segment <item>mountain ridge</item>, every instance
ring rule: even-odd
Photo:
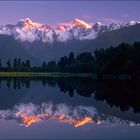
[[[84,21],[77,19],[72,20],[71,22],[65,23],[61,23],[54,25],[43,24],[35,22],[28,18],[27,18],[19,20],[15,25],[8,24],[0,27],[0,34],[4,34],[14,36],[15,39],[23,42],[26,41],[30,42],[39,41],[46,43],[52,44],[54,41],[63,42],[67,42],[67,41],[76,39],[77,40],[93,40],[103,33],[106,32],[123,28],[123,27],[127,27],[132,26],[138,24],[140,24],[140,22],[136,21],[132,21],[125,23],[112,23],[108,25],[105,25],[99,22],[92,23],[88,23]]]
[[[140,31],[140,24],[135,24],[137,25],[133,25],[129,27],[124,27],[120,29],[114,30],[113,31],[105,32],[99,36],[95,39],[90,41],[90,43],[85,46],[82,50],[83,51],[89,51],[93,52],[98,48],[107,48],[111,46],[113,47],[117,46],[121,43],[123,42],[133,44],[135,42],[140,42],[140,37],[139,39]]]
[[[71,29],[71,37],[73,38],[67,38],[67,32],[64,33],[63,31],[59,34],[55,34],[55,30],[52,26],[47,25],[38,23],[32,23],[29,19],[25,19],[31,24],[24,24],[25,22],[24,20],[20,20],[16,25],[12,25],[8,24],[6,26],[0,27],[0,59],[1,57],[3,63],[5,64],[9,58],[11,60],[17,57],[21,57],[24,61],[25,59],[29,59],[33,65],[41,65],[44,61],[48,62],[53,60],[58,61],[62,56],[67,55],[71,52],[73,52],[76,54],[81,53],[86,51],[90,52],[94,52],[95,49],[100,48],[106,48],[112,46],[116,46],[122,42],[131,43],[133,43],[137,41],[140,41],[139,37],[140,35],[140,26],[139,22],[131,21],[129,23],[123,24],[118,23],[118,24],[114,23],[110,24],[111,25],[106,26],[100,23],[90,24],[85,23],[81,25],[81,21],[79,24],[79,20],[75,19],[75,20],[69,23],[63,23],[58,25],[54,25],[55,29],[61,31],[60,30],[60,28],[64,29]],[[50,38],[54,38],[47,42],[44,42],[40,39],[44,39],[41,37],[46,37],[42,30],[46,30],[44,29],[48,29],[47,34],[49,31],[49,36],[50,32],[54,33]],[[23,32],[24,40],[21,40],[20,37],[22,37],[22,30],[26,32],[24,34]],[[36,36],[37,34],[37,39],[32,36],[29,35],[34,32]],[[70,25],[77,23],[78,21],[78,26],[73,26],[72,30]],[[73,36],[76,32],[77,30],[78,35],[77,37]],[[89,27],[88,28],[84,28],[85,24]],[[94,33],[96,33],[97,37],[96,37]],[[32,41],[28,40],[31,38]],[[91,29],[94,27],[94,30]],[[38,29],[38,27],[42,27]],[[29,28],[26,27],[29,26]],[[92,28],[90,27],[93,26]]]

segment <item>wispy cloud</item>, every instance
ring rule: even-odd
[[[122,22],[120,20],[109,18],[104,19],[104,21],[110,23],[114,22],[112,23],[117,22]]]
[[[93,16],[89,15],[82,15],[82,18],[88,20],[93,18]]]
[[[122,23],[122,21],[118,19],[110,18],[106,18],[101,20],[100,20],[103,24],[108,25],[112,23]]]
[[[123,16],[122,14],[122,18],[128,18],[130,16],[128,14],[124,14]]]

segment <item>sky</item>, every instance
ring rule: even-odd
[[[10,1],[0,1],[0,25],[10,24],[14,24],[18,22],[21,19],[23,19],[27,17],[31,19],[33,21],[53,25],[58,23],[69,22],[76,18],[92,23],[99,21],[105,24],[107,24],[111,22],[115,22],[135,20],[140,21],[140,1]]]

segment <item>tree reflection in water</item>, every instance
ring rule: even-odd
[[[60,91],[64,93],[69,94],[70,97],[73,97],[75,93],[76,94],[81,96],[88,97],[95,96],[93,97],[97,100],[102,100],[100,101],[106,100],[110,107],[114,106],[119,107],[120,107],[121,111],[125,111],[129,109],[129,106],[133,108],[135,113],[140,111],[140,101],[139,103],[140,95],[140,81],[133,81],[127,80],[129,81],[121,80],[94,80],[91,78],[78,78],[68,77],[70,78],[64,77],[1,77],[0,80],[0,87],[2,88],[4,82],[8,88],[12,88],[16,90],[20,90],[22,88],[30,88],[32,81],[40,81],[44,87],[46,86],[53,87],[57,87],[61,90]]]

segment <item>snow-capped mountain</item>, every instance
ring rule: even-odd
[[[65,42],[69,40],[90,40],[94,39],[100,35],[101,34],[108,31],[119,29],[126,26],[126,27],[131,26],[137,24],[139,24],[140,22],[132,21],[131,21],[127,23],[112,23],[109,25],[103,25],[103,24],[99,22],[95,23],[87,23],[83,21],[78,19],[74,19],[73,21],[66,23],[61,23],[56,25],[50,26],[52,25],[37,23],[32,21],[28,18],[27,18],[20,20],[17,24],[13,25],[8,24],[4,26],[0,26],[0,34],[4,34],[14,36],[14,37],[16,40],[33,42],[34,41],[39,41],[37,40],[47,43],[51,43],[55,41],[61,42]]]
[[[116,46],[123,42],[132,43],[140,41],[140,22],[132,21],[125,23],[112,23],[109,25],[104,25],[100,22],[92,23],[87,23],[78,19],[75,19],[70,22],[57,24],[52,26],[52,25],[37,23],[32,21],[28,18],[19,21],[14,25],[8,24],[4,26],[0,26],[0,57],[4,65],[8,59],[14,59],[15,57],[19,57],[23,59],[29,59],[33,65],[41,65],[43,61],[47,61],[46,62],[54,60],[58,61],[62,56],[67,55],[71,52],[73,52],[76,54],[83,52],[88,51],[94,52],[97,48],[106,48],[112,46]]]

